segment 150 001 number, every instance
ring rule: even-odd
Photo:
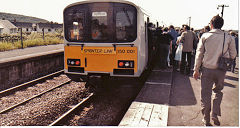
[[[135,50],[129,50],[119,49],[121,50],[117,50],[117,53],[135,53]]]

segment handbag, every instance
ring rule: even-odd
[[[181,61],[182,51],[182,43],[179,43],[179,44],[176,51],[175,58],[173,58],[177,61]]]
[[[223,53],[225,40],[225,32],[224,34],[224,38],[222,52],[221,56],[218,58],[218,64],[217,62],[218,66],[218,70],[219,69],[223,71],[228,71],[226,70],[230,69],[231,65],[232,65],[233,59],[224,57],[224,56],[226,53],[226,51],[224,55]]]

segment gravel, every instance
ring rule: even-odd
[[[47,126],[79,102],[90,94],[90,91],[85,87],[85,83],[77,82],[72,82],[69,84],[67,84],[50,92],[32,100],[24,105],[18,107],[12,110],[5,114],[0,114],[0,126]],[[135,98],[140,90],[143,84],[135,80],[122,79],[118,79],[107,82],[110,87],[96,95],[92,102],[90,103],[82,109],[78,113],[68,120],[66,124],[62,125],[73,126],[117,126],[121,120],[131,103]],[[30,87],[23,91],[18,92],[13,95],[1,98],[0,103],[2,104],[1,109],[12,104],[27,98],[39,92],[39,86],[41,86],[41,90],[45,90],[42,88],[50,88],[57,84],[69,80],[65,75],[62,75],[53,79],[37,85],[33,87]]]
[[[55,77],[51,80],[46,80],[45,82],[37,84],[33,86],[32,86],[20,91],[18,91],[11,95],[3,97],[1,97],[0,101],[1,107],[0,105],[0,110],[3,110],[15,104],[20,102],[21,101],[25,100],[35,95],[40,94],[40,93],[49,89],[65,81],[69,80],[69,78],[65,75],[61,75],[57,77]]]
[[[73,126],[117,126],[123,117],[130,105],[137,95],[140,90],[142,86],[142,84],[136,81],[120,80],[115,80],[110,83],[111,86],[113,86],[111,89],[103,91],[103,93],[102,93],[95,98],[93,102],[84,108],[83,109],[83,110],[72,117],[68,124],[64,124],[64,125]]]
[[[59,117],[65,112],[70,109],[72,105],[76,104],[89,94],[88,90],[85,87],[85,83],[80,83],[72,82],[69,84],[67,84],[48,93],[38,98],[36,98],[32,100],[26,104],[18,107],[5,114],[1,114],[0,117],[0,126],[46,126],[50,124]],[[27,89],[26,90],[15,93],[15,94],[11,96],[5,97],[0,101],[5,106],[11,106],[8,104],[12,104],[16,102],[26,98],[30,96],[30,94],[33,95],[38,92],[39,92],[35,87],[31,87]],[[64,75],[60,75],[62,76],[57,77],[52,80],[49,80],[41,84],[35,85],[37,86],[41,86],[41,90],[46,89],[46,85],[50,88],[58,84],[58,83],[62,83],[69,79]],[[14,98],[14,95],[16,95],[20,97],[18,98]]]

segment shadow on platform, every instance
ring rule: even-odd
[[[178,72],[174,72],[173,78],[173,82],[171,94],[171,99],[170,104],[171,106],[175,106],[182,105],[182,106],[187,105],[193,105],[197,104],[197,101],[195,96],[193,90],[189,77],[190,76],[183,75]]]

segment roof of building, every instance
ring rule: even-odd
[[[63,28],[63,24],[47,23],[38,23],[40,29],[41,28]]]
[[[0,25],[4,28],[10,28],[8,29],[14,28],[18,28],[16,26],[9,21],[7,20],[0,20]]]
[[[21,28],[31,28],[32,27],[32,23],[22,22],[12,22],[16,27]]]

